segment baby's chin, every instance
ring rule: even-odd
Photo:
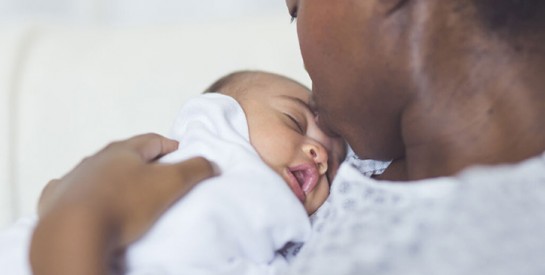
[[[307,211],[308,215],[312,215],[316,211],[324,204],[328,197],[330,192],[330,183],[327,177],[322,176],[314,190],[308,194],[303,204],[306,211]]]

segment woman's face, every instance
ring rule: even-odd
[[[300,46],[305,66],[313,82],[313,99],[318,112],[320,125],[326,132],[338,134],[345,138],[360,157],[379,159],[393,159],[403,155],[400,128],[400,115],[399,100],[392,91],[397,90],[399,83],[398,68],[393,62],[400,53],[391,47],[391,35],[386,35],[389,26],[385,26],[378,15],[385,14],[383,4],[375,0],[286,0],[287,6],[291,15],[297,18],[297,24]]]

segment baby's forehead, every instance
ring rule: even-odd
[[[240,71],[228,75],[215,82],[208,90],[210,92],[219,92],[232,97],[241,103],[247,99],[254,101],[272,100],[272,97],[285,96],[295,97],[309,103],[310,98],[310,89],[298,82],[285,76],[273,73],[258,71]]]
[[[248,86],[244,88],[246,88],[251,94],[255,96],[278,95],[294,96],[296,97],[305,98],[305,99],[310,97],[310,90],[306,87],[298,82],[292,79],[288,78],[284,76],[273,74],[258,74],[253,76],[246,76],[252,81],[247,81]]]
[[[290,85],[296,85],[303,89],[307,89],[306,87],[294,80],[285,76],[272,73],[262,72],[250,72],[241,74],[240,79],[249,84],[257,85],[259,86],[265,84],[269,84],[274,83]]]

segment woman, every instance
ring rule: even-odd
[[[517,1],[505,0],[351,0],[341,1],[319,0],[286,0],[288,9],[297,22],[301,49],[306,68],[313,81],[314,98],[321,126],[332,135],[342,135],[360,157],[378,159],[404,159],[400,165],[404,177],[414,180],[453,175],[470,166],[480,164],[516,163],[542,154],[545,150],[545,128],[542,121],[545,116],[545,79],[541,76],[545,68],[545,4],[538,0]],[[42,203],[45,209],[33,239],[31,254],[33,269],[36,274],[105,274],[107,260],[141,235],[176,198],[185,194],[194,183],[213,174],[211,165],[203,160],[195,160],[172,167],[160,167],[152,161],[175,148],[175,144],[158,136],[143,136],[117,143],[88,159],[49,189],[55,194]],[[507,274],[525,266],[530,273],[543,273],[543,269],[532,262],[516,261],[490,247],[483,251],[471,246],[465,235],[450,234],[450,243],[441,243],[441,238],[431,238],[453,232],[452,227],[465,233],[469,227],[488,244],[505,243],[486,236],[512,232],[533,236],[545,223],[545,218],[537,209],[543,199],[535,195],[520,212],[510,212],[508,223],[503,212],[512,210],[510,199],[502,201],[503,208],[486,207],[486,215],[463,210],[464,218],[474,223],[456,223],[454,227],[440,226],[438,220],[422,218],[419,222],[422,228],[432,228],[429,234],[415,234],[422,242],[397,243],[388,246],[390,240],[384,240],[378,247],[395,247],[393,257],[405,254],[406,263],[387,261],[353,267],[358,272],[372,269],[375,274],[409,270],[410,262],[420,264],[414,270],[439,272],[433,265],[433,252],[456,252],[450,260],[450,272],[493,270],[498,265],[479,265],[487,261],[515,266]],[[521,259],[545,253],[542,238],[522,239],[515,233],[513,244],[532,242],[535,246],[506,246]],[[508,185],[517,186],[522,182],[533,182],[538,194],[544,187],[543,174],[506,173],[502,178],[521,179]],[[462,182],[467,194],[481,194],[477,176],[449,177],[454,182]],[[464,192],[455,183],[453,188],[444,190],[449,202]],[[438,199],[436,208],[446,215],[458,213]],[[499,223],[496,227],[481,226],[478,214]],[[533,217],[524,228],[514,228],[524,222],[516,219],[524,214]],[[491,177],[488,184],[505,186],[501,179]],[[545,171],[542,158],[538,158],[531,164]],[[137,204],[142,215],[136,217],[129,215]],[[164,186],[149,186],[159,180],[167,182]],[[489,207],[503,197],[493,195]],[[171,173],[158,173],[159,169],[168,169]],[[101,205],[88,210],[84,205]],[[112,197],[119,193],[125,194],[122,198]],[[530,164],[522,164],[522,170]]]

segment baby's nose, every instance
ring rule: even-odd
[[[322,175],[327,172],[328,166],[328,155],[327,151],[322,145],[318,144],[312,144],[310,143],[303,146],[303,150],[307,156],[313,160],[317,167],[319,174]]]

